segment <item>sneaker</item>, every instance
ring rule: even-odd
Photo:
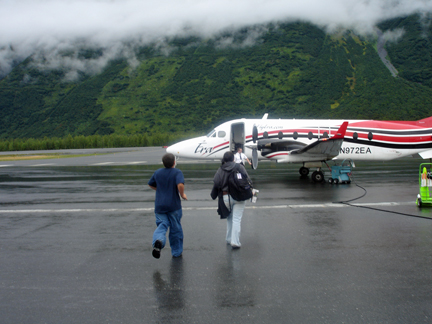
[[[233,250],[234,249],[240,249],[240,246],[231,244]]]
[[[161,258],[160,257],[162,246],[162,242],[160,240],[156,240],[153,246],[152,256],[157,259]]]

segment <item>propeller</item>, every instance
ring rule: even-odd
[[[258,138],[258,130],[255,124],[253,127],[252,133],[252,137],[253,143],[257,143],[256,142]]]
[[[253,169],[257,169],[258,163],[258,157],[257,146],[255,145],[252,149],[252,167]],[[253,126],[252,134],[252,138],[254,145],[257,141],[258,137],[258,130],[256,126],[256,125]]]
[[[252,167],[253,169],[257,169],[258,163],[258,155],[257,148],[253,148],[255,149],[252,149]]]

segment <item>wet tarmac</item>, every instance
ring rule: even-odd
[[[432,217],[432,209],[418,209],[415,204],[418,187],[418,159],[405,159],[389,163],[358,163],[354,171],[354,183],[347,185],[314,184],[309,178],[300,178],[297,165],[264,163],[250,173],[260,194],[256,204],[248,203],[242,222],[241,249],[232,251],[224,242],[226,223],[216,215],[216,202],[210,199],[211,181],[219,164],[212,162],[199,164],[180,160],[177,167],[185,174],[188,201],[183,202],[184,252],[181,259],[172,259],[168,245],[158,261],[151,256],[151,237],[155,227],[153,209],[154,193],[146,184],[154,170],[160,167],[161,148],[146,148],[99,155],[55,160],[0,162],[0,323],[362,323],[427,323],[432,321]],[[351,202],[353,206],[337,203],[364,196]]]

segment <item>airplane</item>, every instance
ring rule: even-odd
[[[331,160],[338,161],[346,159],[368,161],[387,161],[408,156],[419,155],[424,159],[432,159],[432,117],[416,121],[345,120],[291,119],[268,119],[267,113],[260,119],[237,119],[226,122],[218,126],[205,136],[198,137],[182,141],[168,147],[166,151],[178,157],[197,159],[221,159],[224,153],[229,150],[235,153],[240,146],[247,157],[252,160],[252,168],[256,170],[259,160],[272,160],[278,163],[302,163],[299,172],[302,176],[307,176],[312,168],[317,168],[312,174],[312,179],[315,183],[324,181],[324,175],[321,169],[325,162]]]

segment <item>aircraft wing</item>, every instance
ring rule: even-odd
[[[300,149],[294,150],[289,153],[292,154],[301,154],[312,155],[316,158],[318,156],[322,156],[324,161],[325,160],[331,159],[339,154],[341,146],[343,142],[346,131],[347,130],[348,122],[344,122],[336,133],[336,135],[328,139],[324,138],[325,139],[320,139]]]
[[[329,140],[321,139],[301,149],[297,149],[290,152],[290,154],[304,154],[318,156],[316,155],[321,155],[323,158],[323,160],[327,160],[339,155],[341,146],[343,142],[343,139],[334,139],[336,140],[327,139]]]
[[[329,138],[321,138],[310,144],[306,145],[300,142],[296,141],[277,139],[265,139],[259,140],[256,146],[251,145],[250,148],[254,150],[260,150],[262,156],[271,159],[275,159],[279,162],[302,162],[323,161],[332,159],[340,154],[340,149],[342,145],[347,128],[349,122],[344,122],[333,137]],[[254,169],[257,165],[256,153],[253,157],[253,161]]]

